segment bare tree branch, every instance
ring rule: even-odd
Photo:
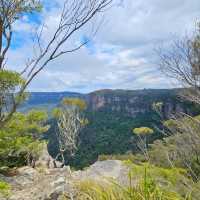
[[[71,53],[77,51],[82,47],[89,42],[89,40],[81,43],[80,45],[72,47],[70,45],[67,49],[67,44],[74,35],[93,19],[111,5],[112,1],[113,0],[64,0],[63,6],[61,10],[60,19],[51,39],[47,42],[45,37],[45,42],[43,36],[46,30],[44,24],[40,26],[40,31],[36,33],[35,38],[35,44],[37,44],[39,51],[32,59],[29,59],[24,68],[21,72],[22,75],[26,77],[26,81],[21,87],[16,94],[16,99],[21,99],[25,91],[34,78],[51,62],[61,56],[65,54]],[[20,0],[0,0],[0,4],[2,7],[0,10],[0,50],[2,46],[1,43],[1,36],[6,38],[7,44],[4,49],[0,56],[0,70],[2,70],[3,62],[10,47],[12,39],[12,25],[22,13],[27,12],[32,9],[36,6],[32,3],[32,0],[28,1]],[[0,120],[0,125],[2,125],[9,121],[15,111],[21,102],[18,100],[16,100],[11,107],[10,112],[7,113],[3,120]],[[94,26],[98,27],[98,23]],[[1,30],[1,24],[3,25]],[[96,33],[96,29],[93,34]]]

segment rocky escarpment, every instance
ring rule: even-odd
[[[92,111],[98,111],[117,112],[125,114],[134,118],[138,115],[147,113],[152,112],[152,104],[156,102],[162,102],[163,104],[162,113],[164,117],[169,118],[172,113],[183,112],[190,112],[185,107],[183,102],[179,99],[177,93],[179,92],[176,90],[138,90],[134,91],[124,90],[101,90],[88,94],[87,100],[89,107]]]

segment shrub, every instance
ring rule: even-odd
[[[4,197],[8,197],[10,194],[10,190],[11,188],[9,184],[3,181],[0,181],[0,198],[1,196]]]

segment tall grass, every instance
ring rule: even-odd
[[[77,195],[75,199],[80,200],[181,200],[185,199],[189,200],[189,198],[183,198],[178,194],[174,192],[168,191],[157,185],[153,178],[150,177],[147,172],[147,168],[144,168],[144,175],[142,179],[137,183],[133,182],[133,180],[131,176],[129,178],[129,182],[127,186],[123,186],[113,181],[109,183],[103,183],[91,181],[85,181],[79,184],[78,187],[78,191]]]

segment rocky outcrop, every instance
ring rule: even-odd
[[[1,176],[0,178],[9,183],[12,188],[11,195],[7,200],[61,200],[62,195],[64,194],[69,197],[75,196],[76,192],[74,188],[74,183],[77,183],[77,181],[91,180],[100,181],[107,181],[111,178],[116,180],[122,183],[126,180],[128,169],[124,166],[123,162],[114,160],[110,161],[102,161],[97,162],[87,169],[83,171],[79,171],[71,172],[69,167],[66,167],[58,169],[39,168],[35,169],[29,167],[25,167],[18,169],[16,176],[10,177]],[[0,199],[4,200],[2,196]]]
[[[12,189],[10,197],[7,199],[12,200],[58,200],[60,196],[64,193],[71,193],[72,188],[71,181],[70,183],[71,176],[70,172],[67,167],[65,168],[53,169],[41,168],[35,169],[28,167],[23,167],[25,168],[20,168],[17,175],[12,177],[7,177],[1,176],[1,180],[2,179],[10,184]]]

